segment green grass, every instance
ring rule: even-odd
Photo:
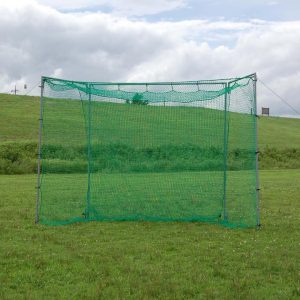
[[[39,97],[22,96],[18,96],[5,94],[0,94],[0,138],[1,143],[9,141],[37,141],[38,134],[39,114]]]
[[[266,147],[279,149],[279,150],[287,148],[295,148],[300,149],[300,118],[296,119],[289,118],[275,117],[261,117],[258,119],[259,139],[259,144],[260,148],[264,149]]]
[[[37,141],[39,118],[39,97],[21,96],[17,96],[4,94],[0,94],[0,104],[1,108],[0,113],[0,142],[11,141]],[[259,144],[260,148],[270,147],[274,147],[278,149],[291,148],[300,148],[300,119],[294,119],[274,117],[262,117],[258,119],[259,139]],[[111,118],[108,114],[103,122],[107,126],[111,125]],[[158,128],[153,127],[153,130]]]
[[[261,209],[263,226],[261,230],[249,229],[235,230],[201,223],[119,222],[95,222],[55,227],[34,224],[34,210],[36,177],[32,175],[8,176],[0,176],[0,299],[281,299],[299,299],[300,295],[299,241],[300,211],[300,170],[295,170],[261,171],[262,191]]]
[[[177,221],[207,221],[213,223],[223,223],[223,171],[205,171],[200,172],[148,173],[123,173],[119,174],[91,173],[91,197],[89,211],[91,220],[105,220],[109,221],[124,220]],[[41,191],[42,196],[40,214],[40,223],[52,225],[59,225],[79,221],[86,221],[83,214],[88,205],[86,201],[87,183],[87,174],[44,174],[42,178]],[[232,171],[227,173],[227,221],[224,225],[235,227],[255,227],[257,223],[256,214],[256,205],[255,188],[251,188],[255,179],[255,171]]]
[[[194,222],[101,222],[79,223],[66,226],[52,227],[34,224],[36,175],[0,175],[0,299],[296,299],[300,298],[299,231],[300,221],[300,170],[279,170],[275,171],[261,171],[261,230],[249,229],[228,229],[220,226]],[[0,94],[0,173],[30,173],[34,171],[38,130],[39,102],[37,97],[26,97]],[[164,197],[167,190],[173,199],[183,197],[170,187],[157,189],[158,184],[171,184],[163,181],[165,173],[126,174],[126,180],[120,180],[120,175],[112,173],[112,165],[118,170],[118,159],[124,155],[138,162],[149,160],[153,157],[162,158],[166,156],[161,147],[167,132],[181,121],[172,120],[166,110],[150,127],[148,122],[143,128],[131,127],[131,135],[142,132],[155,133],[155,148],[158,153],[144,149],[129,148],[137,145],[128,145],[128,153],[119,153],[120,142],[112,139],[107,147],[114,147],[108,150],[115,155],[109,164],[109,168],[97,178],[92,179],[95,185],[101,180],[104,193],[109,201],[117,199],[111,187],[116,186],[122,191],[119,205],[129,197],[139,197],[142,193],[151,201],[152,194],[148,187],[159,192],[159,197]],[[264,118],[259,119],[259,144],[262,151],[261,167],[299,168],[300,119]],[[86,183],[83,173],[75,176],[79,181],[74,182],[74,175],[57,175],[49,174],[43,179],[49,180],[53,195],[59,200],[65,191],[60,184],[60,176],[71,177],[69,190],[73,193],[73,205],[85,195],[86,189],[81,187]],[[123,108],[118,108],[116,122],[111,122],[111,114],[101,114],[101,125],[95,132],[99,137],[115,136],[122,126]],[[181,141],[184,145],[199,138],[192,129],[195,124],[191,122],[189,127],[178,128],[175,142]],[[80,141],[85,134],[83,124],[72,119],[72,115],[52,124],[54,131],[66,124],[74,125]],[[192,184],[196,172],[172,173],[172,183],[178,187],[186,178],[186,184]],[[187,148],[178,148],[164,164],[175,163],[175,157],[185,158],[184,154]],[[80,155],[82,149],[77,150],[67,141],[63,140],[73,156]],[[59,163],[64,163],[63,150],[55,148]],[[239,171],[233,177],[229,171],[229,181],[239,182]],[[127,112],[127,117],[138,123],[137,114]],[[196,185],[189,188],[189,195],[199,194]],[[147,107],[150,113],[145,117],[153,120],[154,109]],[[181,116],[184,125],[189,114],[187,109]],[[220,135],[215,129],[207,128],[211,135]],[[170,127],[164,126],[164,133],[161,124],[167,120]],[[126,144],[126,133],[121,141]],[[137,111],[146,107],[133,107]],[[79,215],[83,207],[77,207]],[[204,176],[201,180],[210,180]]]
[[[223,130],[222,112],[207,109],[181,108],[168,107],[162,108],[141,106],[95,103],[92,109],[93,116],[93,124],[92,143],[104,142],[93,147],[94,169],[103,172],[174,171],[218,169],[222,168]],[[0,94],[0,174],[26,174],[35,172],[36,167],[39,103],[39,97],[17,96]],[[51,100],[45,102],[45,133],[50,151],[44,158],[50,157],[52,161],[48,168],[49,172],[63,172],[68,165],[69,172],[83,172],[86,168],[86,148],[84,144],[87,140],[81,103],[77,101],[68,102]],[[259,127],[260,165],[261,169],[292,168],[300,168],[300,119],[272,118],[263,117],[258,120]],[[251,131],[248,121],[240,120],[244,116],[231,114],[232,123],[229,139],[229,169],[234,170],[239,169],[240,158],[243,153],[239,149],[246,145],[248,150],[252,137],[242,133]],[[240,137],[239,141],[234,140],[236,136]],[[84,112],[88,110],[83,106]],[[244,124],[245,128],[239,125]]]

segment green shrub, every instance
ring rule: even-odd
[[[126,103],[129,104],[144,105],[148,105],[148,100],[143,100],[143,94],[137,93],[133,96],[133,97],[131,101],[130,100],[126,100]]]
[[[27,142],[19,143],[14,142],[8,143],[0,144],[0,174],[25,174],[32,173],[36,172],[37,168],[37,143],[33,142]]]
[[[223,148],[214,147],[206,148],[202,148],[196,145],[190,144],[163,145],[143,148],[139,148],[120,143],[112,143],[108,144],[92,144],[92,155],[91,168],[92,172],[98,172],[113,173],[122,172],[126,173],[135,172],[168,172],[191,171],[222,171],[224,166]],[[44,144],[42,150],[42,167],[44,173],[83,173],[87,172],[88,163],[87,158],[87,147],[84,145],[66,145]],[[37,143],[33,142],[27,142],[19,143],[14,142],[8,143],[0,144],[0,174],[24,174],[35,173],[37,169]],[[300,168],[300,149],[293,148],[287,149],[266,148],[261,151],[259,158],[259,165],[260,169],[285,169]],[[243,170],[256,168],[253,159],[254,152],[243,149],[230,149],[228,153],[227,166],[228,170]]]

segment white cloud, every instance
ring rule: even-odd
[[[142,81],[207,79],[221,77],[232,77],[257,72],[260,77],[299,110],[300,77],[300,21],[290,22],[270,22],[255,20],[247,22],[240,22],[196,20],[177,22],[161,22],[151,23],[144,21],[133,21],[123,17],[100,13],[66,14],[40,4],[32,0],[23,0],[21,4],[15,0],[9,3],[0,2],[0,63],[0,91],[8,92],[16,82],[20,85],[27,81],[29,88],[38,81],[41,75],[61,76],[75,80],[110,81]],[[266,90],[258,86],[260,105],[269,106],[274,114],[293,114],[290,109],[277,100]]]

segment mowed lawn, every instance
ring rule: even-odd
[[[42,224],[53,225],[62,225],[80,221],[86,221],[85,213],[88,208],[90,220],[121,221],[204,221],[216,223],[224,222],[224,175],[223,171],[213,171],[191,172],[184,172],[140,173],[91,173],[91,191],[89,203],[87,200],[87,174],[43,174],[41,181],[41,197],[39,213],[39,219]],[[227,219],[227,226],[234,227],[255,227],[257,223],[257,209],[255,183],[255,171],[227,171],[227,203],[226,207]]]
[[[93,222],[54,227],[34,224],[36,175],[0,176],[0,299],[299,299],[300,295],[300,184],[300,170],[260,171],[262,189],[261,209],[262,229],[229,229],[222,226],[188,222]]]

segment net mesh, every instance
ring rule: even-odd
[[[80,221],[99,220],[107,221],[126,220],[167,221],[203,221],[222,224],[233,227],[249,227],[257,225],[256,164],[256,121],[255,76],[251,75],[242,78],[223,80],[210,80],[190,82],[158,83],[105,83],[77,82],[43,77],[41,167],[41,173],[38,208],[39,221],[44,224],[57,225]]]

